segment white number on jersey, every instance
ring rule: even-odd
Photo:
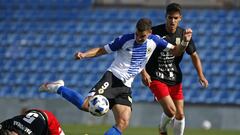
[[[108,85],[109,87],[109,82],[105,82],[99,90],[98,89],[99,94],[103,94],[105,89],[107,89]]]
[[[39,116],[37,113],[31,113],[31,112],[27,114],[23,119],[25,121],[30,124]]]

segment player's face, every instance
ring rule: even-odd
[[[148,30],[140,32],[141,31],[136,30],[136,34],[135,32],[136,36],[136,42],[139,44],[143,44],[151,33],[151,30]]]
[[[166,22],[167,30],[168,32],[173,33],[175,32],[177,27],[178,27],[179,22],[180,22],[182,17],[179,12],[169,12],[171,13],[167,14],[166,18]]]

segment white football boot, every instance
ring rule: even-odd
[[[62,86],[64,86],[64,81],[62,80],[58,80],[58,81],[47,83],[42,84],[39,88],[39,91],[42,92],[57,93],[58,88]]]

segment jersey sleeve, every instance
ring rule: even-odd
[[[151,35],[151,37],[150,38],[156,43],[157,47],[158,48],[165,51],[169,51],[169,50],[174,48],[174,45],[173,45],[169,43],[165,40],[159,36],[157,35]]]
[[[117,38],[112,41],[108,44],[104,46],[105,50],[109,53],[113,52],[114,51],[119,50],[122,46],[121,40],[121,36]]]
[[[195,43],[194,42],[192,38],[189,43],[187,48],[186,49],[186,53],[190,55],[196,51]]]
[[[115,39],[111,42],[108,44],[104,46],[104,49],[109,53],[114,52],[112,51],[116,51],[122,48],[123,45],[129,40],[134,38],[134,34],[124,34],[126,35],[119,36],[119,37]]]

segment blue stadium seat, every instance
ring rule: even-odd
[[[200,91],[196,90],[191,90],[190,92],[189,90],[187,96],[188,94],[187,98],[188,97],[186,100],[190,102],[188,103],[199,103],[199,98],[201,94]]]
[[[219,91],[223,91],[227,90],[228,85],[227,87],[227,85],[229,80],[227,79],[229,78],[217,77],[219,76],[213,76],[213,78],[215,79],[211,80],[211,84],[210,85],[212,86],[210,87]]]
[[[205,103],[203,102],[208,103],[212,103],[213,92],[210,90],[205,90],[203,91],[199,91],[199,96],[197,97],[195,97],[195,102],[198,103]]]
[[[0,91],[0,96],[3,97],[12,97],[13,93],[14,93],[14,89],[10,86],[6,85],[7,86],[3,87],[2,88]]]
[[[227,84],[227,89],[232,90],[240,90],[240,80],[238,76],[232,76],[228,78],[229,80],[229,82]]]
[[[235,75],[239,76],[240,75],[240,71],[238,70],[240,65],[240,64],[236,63],[232,63],[231,65],[226,68],[227,75],[230,76],[235,76]]]
[[[229,98],[230,100],[230,92],[226,91],[220,91],[220,92],[217,96],[216,98],[218,99],[218,102],[215,103],[219,103],[224,104],[229,104],[230,102]]]
[[[236,91],[236,93],[234,93],[233,100],[231,100],[232,102],[230,103],[240,105],[240,91]]]

